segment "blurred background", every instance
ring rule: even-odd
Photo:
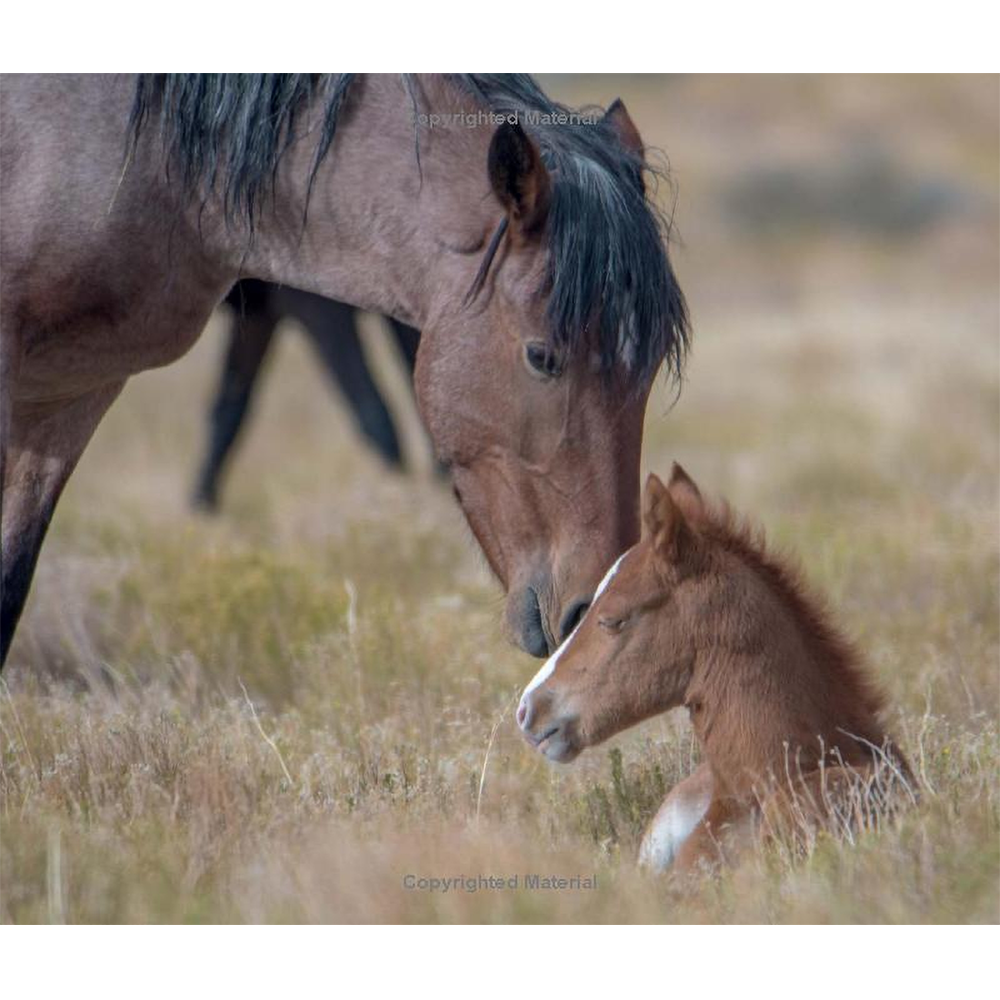
[[[526,752],[509,718],[511,700],[538,667],[502,638],[500,595],[426,449],[397,347],[381,317],[360,317],[361,345],[398,425],[409,472],[395,473],[364,443],[294,320],[281,325],[216,517],[196,516],[188,505],[230,317],[220,311],[192,352],[176,365],[134,378],[97,432],[59,506],[6,674],[4,771],[6,880],[2,919],[619,919],[997,919],[998,489],[1000,430],[1000,89],[996,78],[864,76],[540,77],[544,90],[567,104],[609,103],[618,95],[672,176],[656,195],[674,214],[673,260],[692,313],[693,349],[681,392],[661,378],[648,406],[643,468],[665,473],[679,459],[704,489],[759,519],[777,546],[793,552],[861,647],[894,701],[892,724],[933,790],[917,819],[870,849],[791,871],[761,870],[673,906],[628,867],[641,829],[664,789],[690,769],[695,754],[681,713],[647,724],[567,769],[548,768]],[[611,889],[582,898],[433,899],[398,893],[397,874],[442,865],[609,867]],[[61,858],[56,897],[52,885],[53,850]]]

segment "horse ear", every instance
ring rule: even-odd
[[[603,117],[603,121],[612,127],[624,147],[641,161],[644,157],[645,148],[639,132],[627,110],[624,103],[620,98],[616,98],[608,108]]]
[[[706,511],[703,498],[696,484],[686,472],[679,463],[674,462],[669,483],[668,490],[676,504],[681,510],[688,521],[694,523],[704,520]]]
[[[668,564],[676,561],[680,554],[683,541],[690,533],[682,512],[675,502],[670,491],[655,474],[651,473],[647,480],[643,498],[643,537],[650,539],[656,556]]]
[[[536,145],[519,124],[506,122],[498,127],[491,141],[488,157],[488,174],[493,191],[510,216],[512,224],[526,234],[539,228],[545,220],[549,206],[551,187],[549,174]]]

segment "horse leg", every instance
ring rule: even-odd
[[[254,387],[273,338],[275,319],[263,303],[248,297],[245,303],[232,292],[228,300],[239,310],[245,306],[245,312],[235,318],[229,334],[230,339],[210,411],[208,444],[197,478],[192,500],[194,506],[210,511],[218,509],[219,483],[223,467],[237,438],[248,411]]]
[[[89,392],[72,400],[41,404],[13,403],[10,407],[4,430],[2,465],[2,593],[0,597],[0,666],[5,661],[30,585],[39,551],[61,491],[98,423],[125,383],[120,381]]]
[[[394,337],[407,367],[411,383],[416,361],[420,338],[420,332],[414,328],[397,320],[389,318]]]
[[[714,784],[711,769],[707,763],[702,763],[694,772],[673,787],[647,828],[639,850],[639,864],[657,871],[664,871],[672,864],[682,845],[706,813],[712,798]]]
[[[403,465],[401,448],[393,421],[380,391],[368,367],[355,323],[354,311],[349,308],[338,304],[338,309],[346,310],[346,316],[329,308],[330,304],[325,302],[322,316],[314,307],[301,316],[316,349],[330,375],[340,387],[356,419],[358,428],[389,466],[398,469]]]

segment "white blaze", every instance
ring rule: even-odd
[[[549,658],[541,668],[523,692],[521,702],[536,688],[542,684],[551,676],[555,669],[559,659],[573,639],[583,622],[598,599],[610,584],[630,550],[625,550],[607,572],[597,588],[590,606],[570,634]]]

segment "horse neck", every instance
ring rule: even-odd
[[[878,719],[879,699],[858,666],[850,648],[826,622],[821,612],[807,601],[787,579],[775,573],[773,565],[759,571],[729,557],[716,585],[732,589],[713,604],[720,609],[705,626],[686,698],[696,732],[719,785],[738,797],[747,795],[765,779],[816,769],[821,761],[870,762],[872,745],[879,746],[884,738]]]
[[[387,313],[422,328],[449,302],[461,301],[475,273],[479,252],[500,220],[501,209],[489,192],[486,165],[491,129],[417,125],[414,120],[415,104],[421,113],[461,110],[471,104],[440,77],[412,80],[410,91],[399,76],[372,75],[356,78],[351,87],[330,152],[321,164],[309,193],[307,189],[315,145],[310,139],[294,144],[279,175],[273,216],[264,219],[248,253],[245,243],[235,249],[245,255],[240,265],[243,273],[295,286],[362,307]]]

